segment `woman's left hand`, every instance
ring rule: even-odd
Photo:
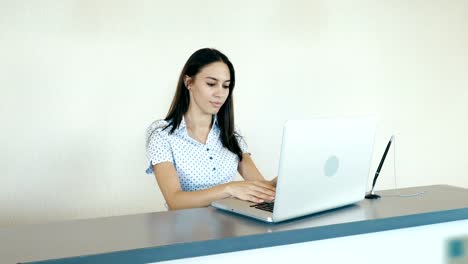
[[[275,176],[272,180],[268,181],[269,183],[270,184],[275,187],[276,187],[277,183],[277,178],[279,177]]]

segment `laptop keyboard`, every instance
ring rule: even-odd
[[[250,207],[251,207],[262,210],[270,212],[273,212],[274,206],[274,202],[263,202],[258,204],[250,205]]]

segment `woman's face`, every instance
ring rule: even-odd
[[[214,62],[203,67],[198,74],[193,77],[185,76],[185,86],[189,89],[190,97],[190,105],[199,109],[204,114],[211,114],[209,115],[217,114],[221,107],[225,102],[229,94],[230,74],[228,66],[223,62]]]

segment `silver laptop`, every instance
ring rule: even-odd
[[[353,117],[351,118],[323,118],[311,120],[289,120],[284,124],[275,200],[274,203],[267,203],[257,204],[233,198],[228,198],[212,202],[212,206],[224,210],[251,217],[268,222],[278,222],[355,203],[364,199],[370,167],[376,127],[376,119],[366,117]]]

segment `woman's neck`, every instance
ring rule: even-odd
[[[210,129],[212,125],[212,115],[209,115],[197,114],[189,111],[184,114],[185,122],[187,126],[188,127],[192,129]]]

